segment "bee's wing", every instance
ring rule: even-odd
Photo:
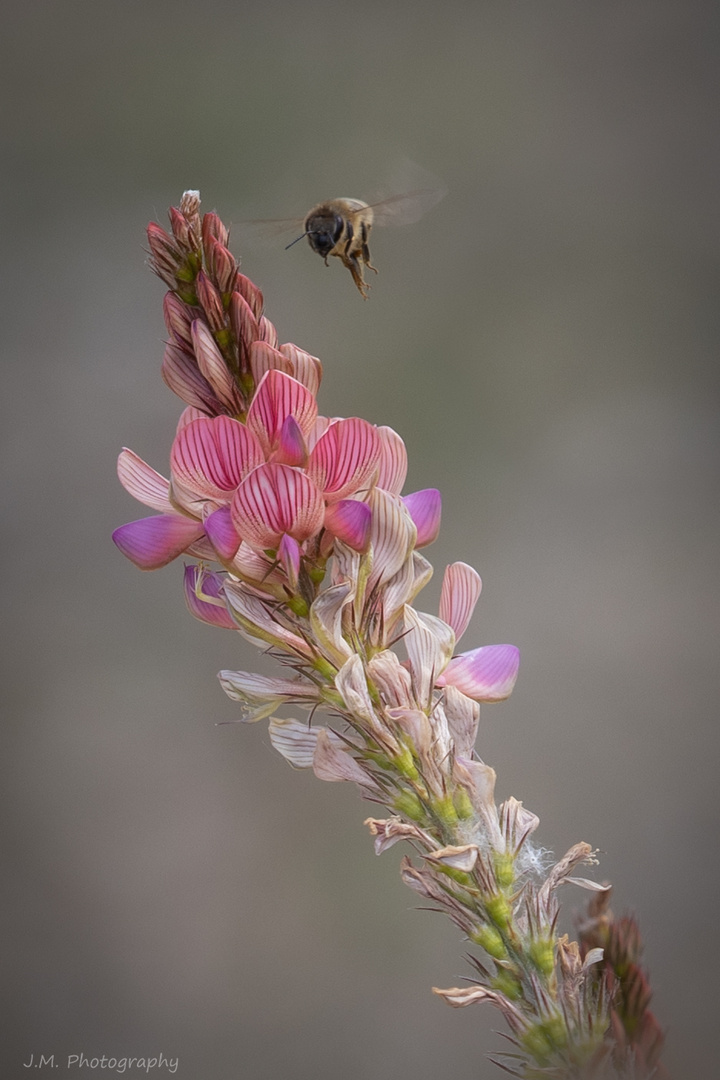
[[[304,228],[305,216],[299,217],[260,219],[248,219],[237,222],[232,225],[232,231],[247,241],[270,241],[285,238],[290,238],[294,235],[304,235]]]
[[[427,188],[392,196],[379,202],[370,204],[373,214],[373,223],[382,226],[390,226],[411,224],[417,221],[434,206],[442,200],[447,193],[447,189],[441,186],[433,188]]]

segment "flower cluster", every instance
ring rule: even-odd
[[[445,570],[438,615],[421,612],[413,605],[433,570],[420,551],[436,538],[440,524],[440,495],[434,488],[402,495],[408,465],[404,443],[394,431],[359,418],[320,417],[316,400],[322,373],[319,360],[291,344],[282,344],[263,311],[262,294],[240,271],[227,246],[228,234],[216,214],[199,215],[199,195],[189,191],[170,213],[172,235],[153,223],[148,230],[152,267],[170,288],[163,305],[169,338],[162,367],[165,382],[186,403],[173,441],[168,480],[126,448],[119,457],[118,476],[129,493],[158,513],[122,526],[113,534],[117,547],[142,570],[159,569],[183,554],[200,560],[185,567],[185,596],[192,615],[271,651],[288,670],[282,678],[241,671],[221,671],[220,682],[247,722],[268,718],[271,742],[294,768],[311,768],[321,780],[356,782],[364,797],[388,809],[390,817],[367,820],[378,854],[402,839],[410,843],[421,861],[402,860],[402,876],[407,885],[450,916],[483,954],[473,960],[478,978],[466,988],[435,991],[456,1007],[487,999],[505,1013],[516,1049],[503,1057],[503,1067],[519,1076],[571,1077],[610,1061],[612,988],[587,972],[602,961],[602,947],[580,949],[557,932],[557,887],[569,881],[600,893],[607,888],[572,873],[580,863],[594,862],[589,844],[577,844],[550,869],[531,839],[539,820],[512,797],[497,807],[494,797],[495,772],[475,754],[480,703],[501,701],[511,693],[518,673],[519,652],[512,644],[491,645],[455,653],[480,595],[481,581],[473,567],[458,561]],[[309,711],[309,720],[276,715],[287,704]],[[313,724],[318,707],[332,719],[327,726]]]

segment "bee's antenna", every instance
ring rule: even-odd
[[[309,231],[306,231],[293,241],[284,248],[287,250],[293,246],[302,239],[311,234]]]

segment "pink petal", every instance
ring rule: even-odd
[[[176,435],[186,426],[195,420],[208,418],[208,413],[193,406],[187,406],[181,413],[177,424],[175,433]]]
[[[191,328],[194,351],[200,371],[212,387],[219,400],[230,410],[237,411],[239,404],[237,387],[224,358],[207,324],[199,319],[195,319]]]
[[[310,456],[306,472],[322,491],[327,501],[336,501],[369,486],[380,457],[380,442],[376,429],[365,420],[358,418],[351,418],[334,421],[317,442]]]
[[[190,327],[193,315],[197,309],[190,308],[172,292],[167,292],[163,302],[163,311],[165,324],[168,332],[178,345],[187,349],[192,350],[192,341]]]
[[[363,552],[368,550],[370,539],[370,531],[372,514],[369,507],[366,503],[355,500],[342,500],[327,506],[325,513],[325,527],[334,535],[356,551]]]
[[[117,470],[120,481],[124,488],[138,501],[161,512],[172,513],[173,508],[168,496],[170,483],[153,469],[131,450],[124,448],[118,459]]]
[[[476,649],[452,659],[441,676],[435,681],[438,686],[452,685],[469,697],[479,702],[494,702],[506,699],[510,694],[516,681],[519,667],[519,651],[514,645],[505,644],[487,646]]]
[[[417,538],[415,546],[419,548],[426,546],[434,541],[439,533],[441,517],[441,495],[437,489],[425,489],[403,497],[403,501],[417,529]]]
[[[457,562],[447,566],[443,581],[440,603],[440,618],[453,628],[458,641],[466,630],[480,594],[482,585],[480,577],[472,567],[462,562]]]
[[[276,328],[265,316],[261,316],[258,323],[259,329],[259,335],[261,340],[265,341],[274,348],[277,348],[279,343]]]
[[[249,354],[249,366],[255,385],[258,387],[264,375],[271,370],[279,370],[289,375],[293,376],[292,365],[289,359],[280,352],[263,341],[257,340],[250,345]]]
[[[238,272],[235,278],[235,288],[241,295],[249,306],[256,320],[261,317],[263,308],[263,294],[254,284],[250,279]]]
[[[229,613],[222,597],[222,578],[218,575],[194,565],[190,565],[185,567],[184,582],[185,599],[191,614],[201,621],[210,625],[233,630],[238,629]]]
[[[244,372],[249,370],[249,352],[251,345],[258,337],[259,332],[256,318],[246,298],[238,291],[234,291],[231,295],[229,307],[229,313],[232,330],[238,343],[240,353],[241,367]]]
[[[264,460],[260,446],[251,432],[238,421],[226,416],[199,419],[185,426],[176,437],[171,452],[171,467],[174,479],[197,495],[218,499],[227,499],[247,474]]]
[[[324,506],[321,494],[309,478],[297,469],[281,464],[269,463],[257,468],[245,478],[235,493],[231,508],[234,526],[243,538],[262,549],[276,549],[285,532],[301,542],[319,531],[323,524]]]
[[[403,441],[393,429],[384,426],[377,429],[381,444],[381,449],[378,475],[376,481],[377,486],[394,494],[400,494],[406,478],[408,467],[407,452]]]
[[[305,437],[313,428],[317,415],[317,405],[314,397],[301,383],[281,371],[274,369],[268,371],[262,379],[249,409],[247,420],[248,427],[258,438],[265,452],[269,455],[277,444],[286,416],[293,415]]]
[[[371,530],[371,541],[373,553],[372,567],[367,588],[372,589],[379,583],[386,584],[401,567],[410,554],[414,545],[416,530],[407,510],[399,497],[375,487],[371,491],[367,500],[372,513]]]
[[[204,523],[205,530],[214,550],[222,562],[226,563],[231,561],[235,556],[240,545],[241,539],[233,525],[229,506],[223,506],[206,517]]]
[[[156,569],[166,565],[183,552],[205,532],[202,523],[174,514],[164,514],[131,522],[115,530],[112,538],[120,551],[141,569],[146,570]]]
[[[279,561],[286,573],[291,590],[294,592],[297,588],[300,569],[301,555],[300,548],[297,541],[286,533],[282,538],[278,547],[277,555]]]
[[[291,362],[290,374],[305,386],[316,397],[322,376],[322,366],[320,360],[290,343],[280,345],[279,351]]]
[[[283,464],[301,467],[305,465],[308,457],[307,446],[301,430],[293,416],[288,416],[282,426],[278,447],[271,460]]]

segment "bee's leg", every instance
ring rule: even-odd
[[[368,298],[368,291],[370,287],[364,280],[362,267],[355,254],[342,253],[340,257],[343,263],[350,271],[356,286],[365,300]]]
[[[362,240],[361,249],[363,261],[366,266],[374,272],[377,273],[377,269],[371,263],[368,243],[369,235],[369,229],[363,222],[362,229]]]

